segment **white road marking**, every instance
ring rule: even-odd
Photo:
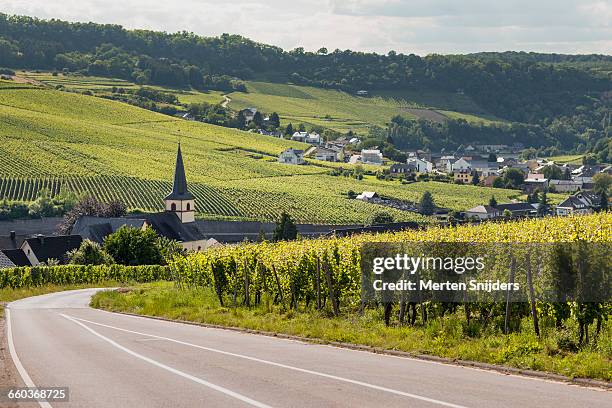
[[[92,331],[94,331],[79,322],[86,322],[95,325],[128,333],[165,340],[179,344],[221,354],[244,359],[296,371],[339,381],[353,384],[385,392],[415,399],[451,408],[466,408],[468,407],[415,394],[405,392],[360,381],[297,367],[249,356],[198,345],[174,339],[156,335],[134,331],[74,317],[70,317],[62,314],[63,316],[80,324]]]
[[[9,352],[14,363],[26,387],[36,388],[36,386],[19,359],[17,354],[15,350],[12,333],[11,320],[11,314],[9,308],[5,308],[7,329],[7,338],[8,342]],[[53,408],[48,402],[44,401],[37,401],[41,408]]]
[[[270,406],[252,399],[223,387],[219,386],[171,367],[152,359],[137,353],[127,348],[104,336],[77,320],[81,320],[60,313],[61,316],[81,326],[96,336],[117,348],[133,356],[172,373],[213,389],[227,395],[242,401],[250,405],[260,408],[271,408]]]

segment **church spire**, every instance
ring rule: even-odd
[[[173,185],[172,192],[167,196],[166,196],[165,200],[191,200],[195,197],[188,191],[186,178],[182,155],[181,150],[180,143],[179,141],[178,147]]]

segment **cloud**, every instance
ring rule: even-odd
[[[393,49],[406,53],[461,53],[466,52],[516,50],[568,53],[608,53],[612,46],[612,6],[609,1],[577,0],[516,0],[512,1],[470,0],[294,0],[234,0],[227,2],[215,0],[178,0],[172,1],[116,0],[0,0],[0,10],[7,13],[80,21],[121,24],[129,28],[142,28],[172,32],[185,30],[204,35],[218,35],[225,32],[244,35],[255,40],[291,49],[300,46],[313,51],[321,47],[383,52]]]

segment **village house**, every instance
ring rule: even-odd
[[[569,197],[561,203],[556,206],[556,215],[563,216],[575,214],[589,214],[600,208],[600,196],[590,192],[581,192]]]
[[[79,235],[48,236],[39,235],[33,238],[29,238],[24,241],[20,249],[25,254],[31,266],[35,266],[47,262],[52,259],[57,261],[61,264],[67,263],[67,252],[80,247],[83,238]]]
[[[500,217],[503,213],[495,207],[487,205],[480,205],[470,209],[465,212],[465,217],[469,219],[470,218],[477,218],[480,220],[485,220],[492,219]]]
[[[257,108],[250,107],[239,111],[239,114],[243,115],[243,116],[245,120],[245,124],[250,124],[253,120],[257,112]]]
[[[315,159],[325,161],[334,162],[338,161],[338,151],[335,150],[330,148],[324,147],[317,147],[315,155]]]
[[[300,165],[305,164],[304,155],[304,151],[296,149],[290,148],[280,153],[278,160],[279,163],[296,165]]]
[[[416,168],[414,164],[408,163],[395,163],[390,166],[390,173],[394,175],[409,174],[415,172],[416,172]]]
[[[418,158],[419,157],[412,157],[407,159],[407,164],[412,165],[415,167],[417,172],[420,173],[428,173],[432,172],[433,168],[433,163],[430,162],[426,160]]]
[[[473,179],[473,175],[471,170],[469,169],[465,169],[463,170],[459,170],[455,172],[454,173],[454,181],[457,183],[467,184],[471,184]]]
[[[383,156],[379,149],[374,149],[372,150],[362,150],[361,153],[361,162],[365,164],[382,165],[383,161]]]
[[[463,157],[461,157],[461,158],[455,161],[452,165],[452,166],[451,170],[454,172],[458,172],[467,170],[471,170],[471,163]]]
[[[582,183],[572,180],[562,180],[551,179],[549,182],[549,191],[553,192],[562,193],[573,193],[578,191],[582,189]]]
[[[294,133],[291,138],[291,140],[310,144],[317,145],[321,144],[322,143],[322,139],[321,135],[315,132],[307,133],[309,132],[294,132]]]
[[[365,191],[358,195],[357,195],[356,199],[364,201],[367,201],[374,198],[378,198],[379,196],[376,192],[366,191]]]
[[[437,168],[448,173],[452,172],[452,166],[455,161],[456,161],[455,156],[451,155],[445,155],[440,157],[440,159],[438,163]]]
[[[536,204],[529,203],[519,202],[517,203],[499,204],[494,207],[501,212],[502,216],[505,211],[509,211],[513,217],[531,217],[537,215],[537,210],[540,204],[534,203]]]
[[[532,193],[536,191],[543,192],[548,190],[548,184],[549,180],[545,178],[525,178],[523,185],[523,191],[527,193]]]
[[[295,131],[291,137],[292,142],[293,141],[296,141],[305,143],[305,141],[308,136],[308,132],[302,131],[304,132],[297,131],[296,132]]]

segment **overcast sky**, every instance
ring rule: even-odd
[[[418,54],[516,50],[567,53],[599,53],[610,54],[612,50],[612,0],[323,0],[47,0],[0,0],[0,12],[69,20],[120,24],[129,28],[144,28],[171,32],[185,30],[206,36],[218,35],[226,32],[244,35],[255,40],[289,49],[301,46],[309,50],[316,50],[321,47],[383,52],[393,49],[400,52]]]

